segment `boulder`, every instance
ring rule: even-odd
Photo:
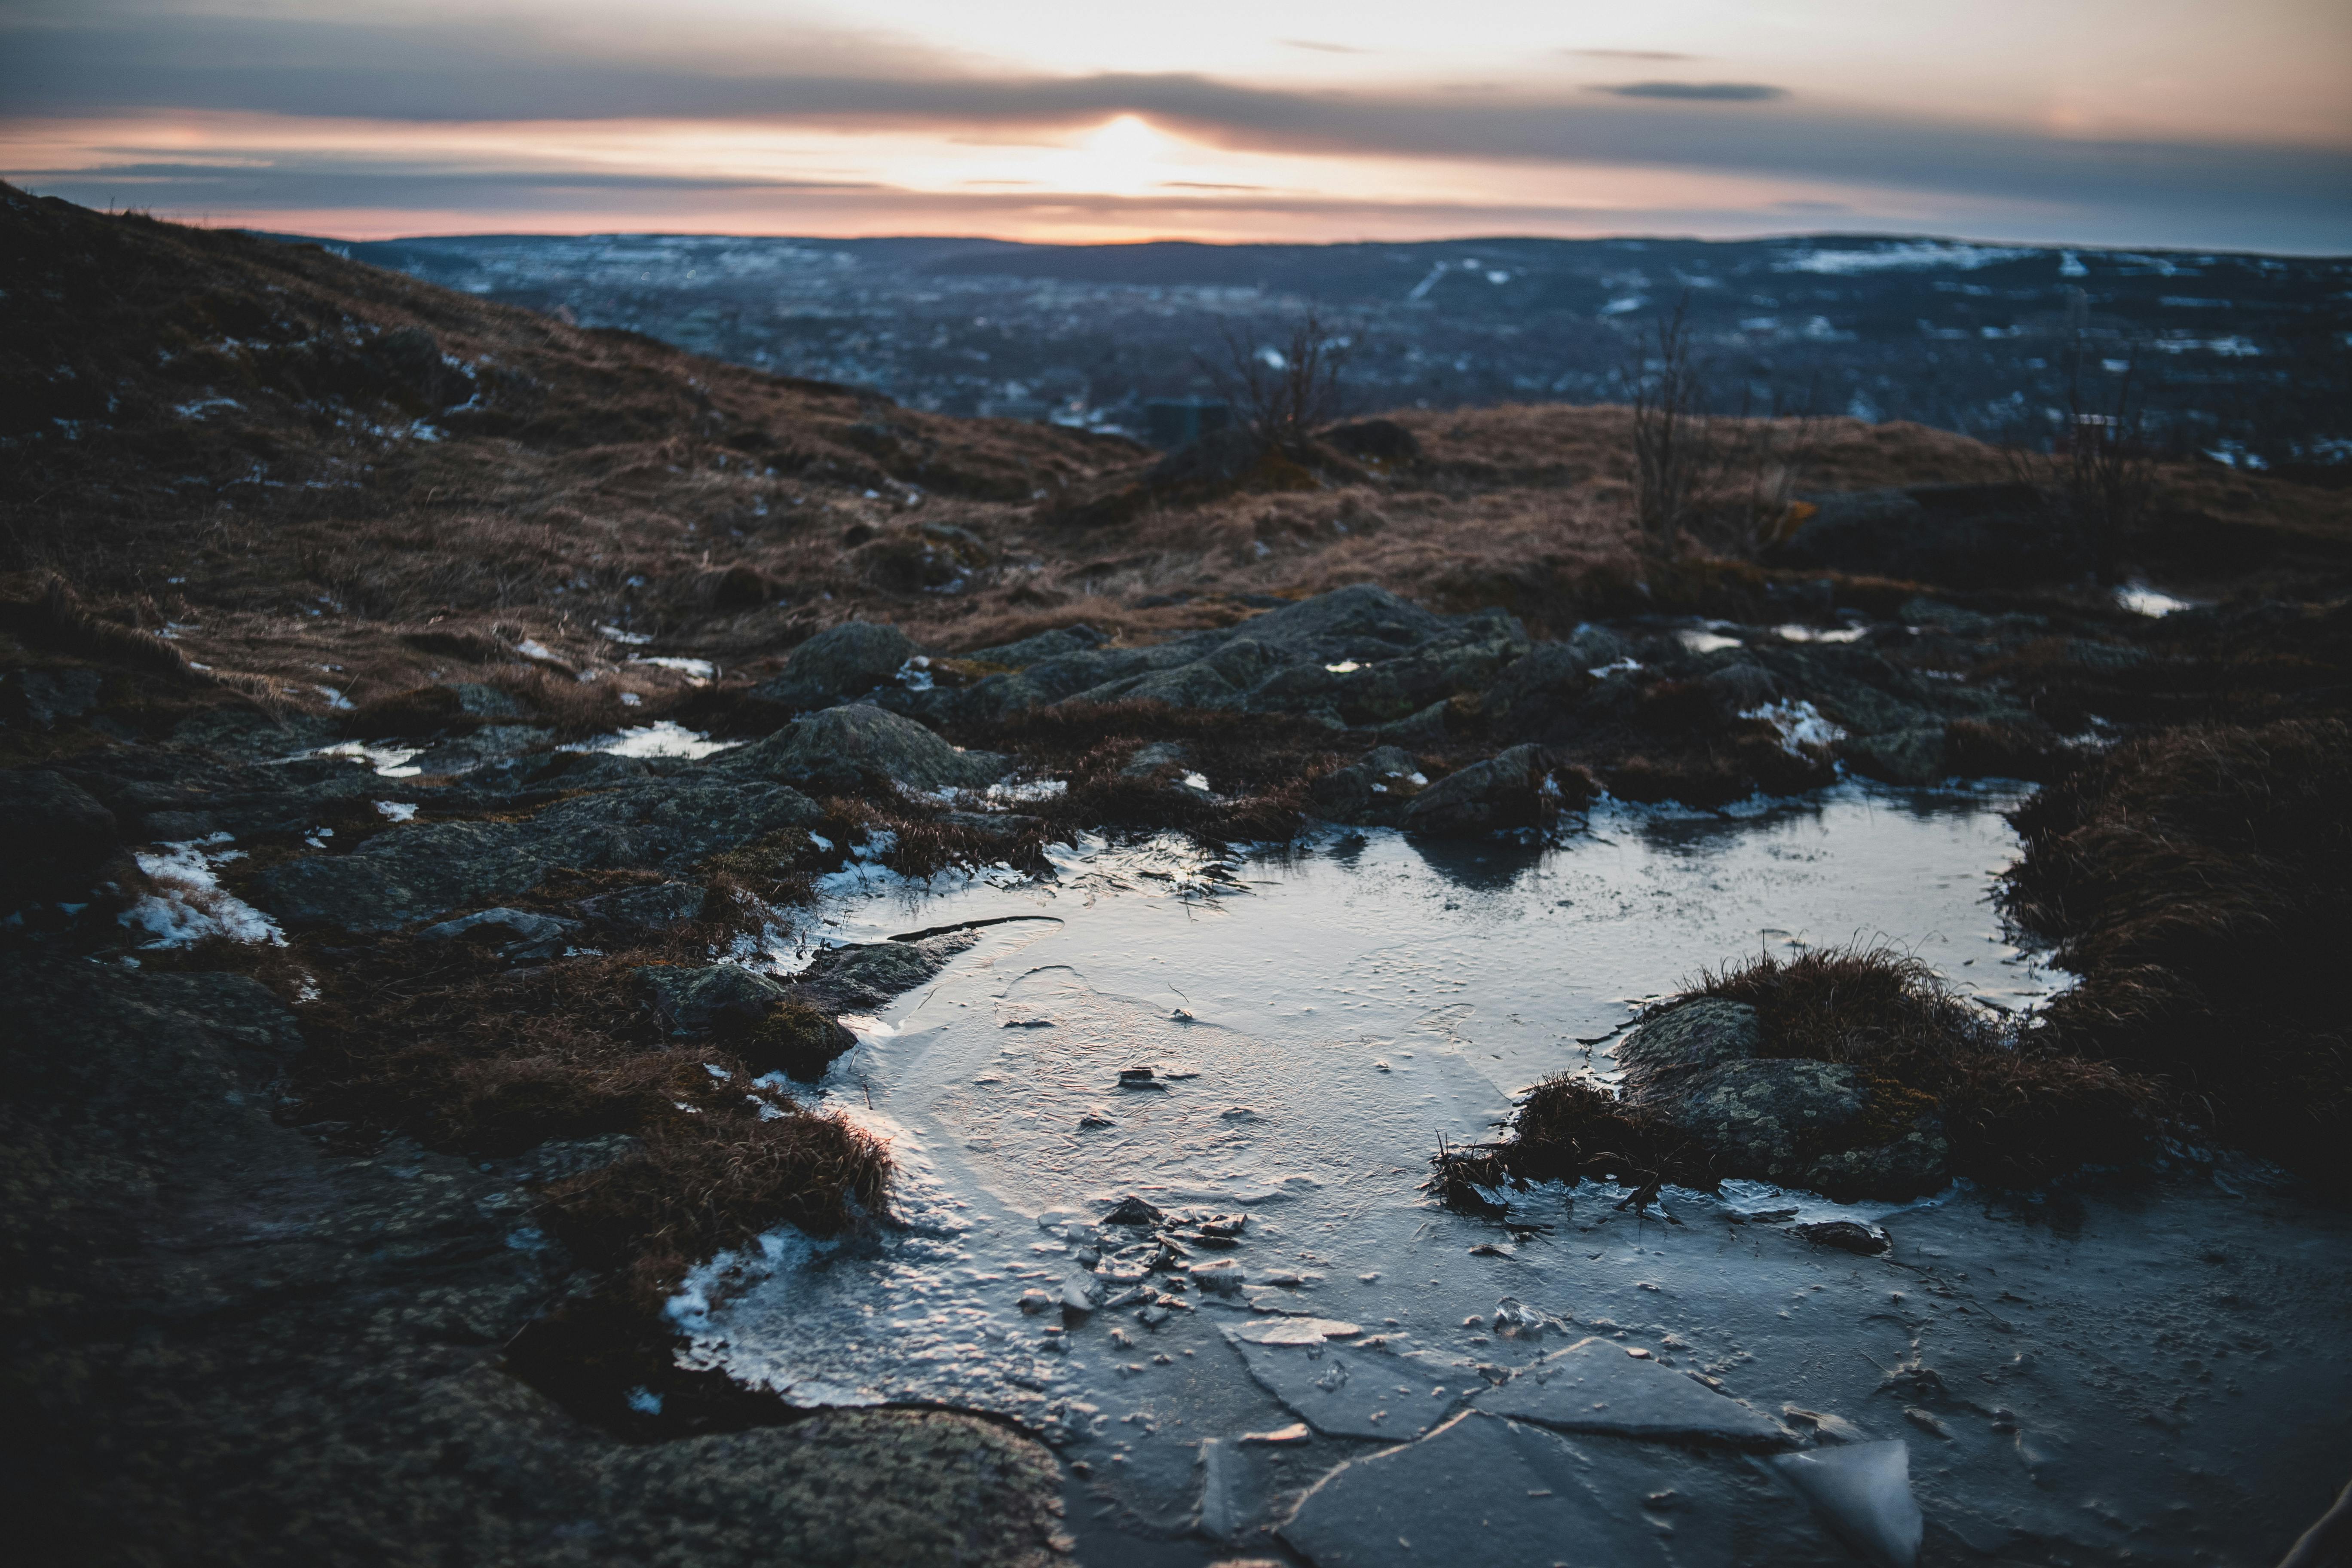
[[[1637,1104],[1669,1093],[1699,1071],[1728,1062],[1753,1058],[1761,1046],[1757,1011],[1748,1005],[1715,997],[1696,997],[1650,1017],[1627,1034],[1615,1047],[1615,1059],[1624,1074],[1623,1098]]]
[[[737,965],[722,964],[704,967],[647,966],[635,972],[663,1022],[677,1034],[747,1033],[761,1024],[790,994],[778,981]]]
[[[1386,418],[1371,418],[1336,426],[1321,433],[1322,443],[1347,456],[1381,465],[1416,461],[1423,454],[1422,445],[1407,426]]]
[[[495,907],[427,927],[418,932],[419,940],[443,942],[476,933],[501,943],[501,955],[516,961],[541,961],[562,955],[572,933],[580,929],[580,922],[508,907]]]
[[[794,650],[780,674],[753,689],[752,696],[797,711],[824,708],[841,700],[864,695],[894,679],[898,670],[919,651],[915,644],[894,626],[851,620],[814,635]]]
[[[0,771],[0,901],[9,911],[30,900],[72,900],[86,897],[102,865],[121,847],[121,832],[114,814],[78,784],[48,769]]]
[[[1107,640],[1103,634],[1082,623],[1072,626],[1054,629],[1010,643],[976,649],[956,657],[976,663],[994,664],[1015,671],[1049,658],[1097,647]]]
[[[961,752],[915,721],[869,704],[857,703],[826,709],[807,716],[761,742],[724,754],[714,768],[728,773],[778,781],[814,794],[851,793],[900,787],[912,791],[936,791],[950,787],[982,787],[1002,777],[1011,764],[999,753]]]
[[[1838,755],[1854,771],[1889,784],[1916,786],[1935,784],[1947,775],[1945,726],[1937,722],[1866,734],[1850,734],[1837,744]]]
[[[1317,812],[1329,821],[1353,826],[1396,826],[1403,817],[1407,807],[1428,784],[1413,755],[1393,745],[1383,745],[1371,751],[1355,763],[1314,779],[1308,789]]]
[[[1564,790],[1561,773],[1543,747],[1521,744],[1454,773],[1417,793],[1402,815],[1402,825],[1408,831],[1433,837],[1472,837],[1496,830],[1547,826],[1566,805],[1580,805],[1590,797],[1581,773],[1571,773]]]
[[[1973,587],[1993,587],[2077,578],[2094,566],[2088,538],[2065,507],[2030,484],[1933,484],[1905,489],[1807,495],[1796,505],[1794,528],[1766,552],[1767,564]]]
[[[1835,1198],[1909,1196],[1944,1184],[1949,1152],[1939,1118],[1927,1097],[1867,1077],[1851,1066],[1806,1058],[1760,1057],[1767,1047],[1753,1007],[1720,998],[1697,996],[1654,1016],[1620,1041],[1615,1056],[1625,1075],[1621,1095],[1703,1145],[1719,1172],[1820,1192]]]
[[[709,856],[780,830],[809,827],[823,819],[823,810],[804,795],[782,784],[706,774],[653,781],[562,800],[519,820],[413,822],[379,832],[348,854],[304,857],[257,873],[250,886],[249,899],[289,926],[383,932],[454,910],[527,892],[557,868],[685,870]]]
[[[884,1005],[893,998],[929,981],[956,955],[974,944],[977,933],[964,929],[913,941],[893,941],[831,949],[823,953],[795,980],[793,990],[814,1003],[839,1011],[866,1011]]]
[[[701,917],[709,898],[704,887],[686,882],[664,882],[624,889],[582,900],[578,907],[586,918],[608,925],[646,931],[665,930]]]

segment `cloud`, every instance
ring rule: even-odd
[[[1590,89],[1622,98],[1690,101],[1731,102],[1755,102],[1773,100],[1790,96],[1786,89],[1764,84],[1727,82],[1708,83],[1689,83],[1668,81],[1647,81],[1616,85],[1597,85]]]
[[[1564,48],[1555,51],[1562,56],[1648,61],[1685,61],[1697,59],[1702,57],[1670,51],[1608,48]]]
[[[2062,138],[2032,128],[1943,121],[1780,100],[1776,89],[1754,84],[1635,83],[1593,91],[1501,87],[1472,94],[1390,86],[1352,91],[1260,87],[1192,74],[990,75],[877,46],[852,71],[761,72],[751,58],[717,69],[635,64],[483,25],[404,30],[332,22],[152,16],[131,26],[0,24],[0,100],[17,120],[166,108],[397,121],[715,121],[1000,140],[1092,125],[1128,113],[1209,145],[1257,152],[1697,170],[1904,192],[1917,198],[1990,197],[2021,211],[2135,210],[2200,215],[2200,234],[2342,214],[2352,193],[2352,153],[2328,147]]]
[[[1279,41],[1286,47],[1298,49],[1334,54],[1351,55],[1366,55],[1374,51],[1357,47],[1321,41],[1300,39],[1284,39]]]

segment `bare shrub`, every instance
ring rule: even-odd
[[[1289,322],[1278,345],[1256,345],[1250,338],[1229,330],[1223,335],[1223,362],[1204,366],[1234,407],[1238,424],[1265,446],[1288,452],[1303,449],[1312,431],[1338,417],[1341,410],[1340,381],[1349,352],[1349,339],[1312,309]]]

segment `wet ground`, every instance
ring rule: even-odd
[[[1389,834],[1327,834],[1290,858],[1213,861],[1174,845],[1071,851],[1051,884],[999,876],[931,891],[845,872],[824,902],[830,938],[858,942],[977,921],[973,943],[936,982],[869,1021],[824,1086],[827,1099],[891,1134],[902,1172],[897,1227],[823,1247],[787,1234],[698,1270],[674,1308],[698,1360],[807,1405],[927,1403],[997,1412],[1048,1436],[1069,1465],[1081,1561],[1203,1563],[1237,1552],[1295,1552],[1321,1564],[1397,1562],[1840,1563],[1864,1518],[1832,1519],[1777,1478],[1774,1449],[1901,1439],[1933,1560],[2270,1562],[2341,1480],[2352,1373],[2333,1352],[2352,1314],[2346,1221],[2252,1173],[2193,1169],[2017,1201],[1957,1189],[1921,1205],[1844,1207],[1745,1184],[1637,1212],[1608,1184],[1512,1195],[1508,1226],[1448,1214],[1419,1189],[1437,1142],[1486,1137],[1519,1089],[1564,1068],[1610,1073],[1610,1037],[1643,999],[1764,948],[1891,940],[1991,1004],[2026,1005],[2062,981],[2010,944],[1989,901],[1991,878],[2014,854],[2003,795],[1848,787],[1735,817],[1607,811],[1556,847],[1427,847]],[[1130,1194],[1183,1224],[1191,1274],[1171,1291],[1150,1231],[1098,1223]],[[1884,1225],[1892,1251],[1861,1257],[1806,1241],[1793,1226],[1837,1216]]]

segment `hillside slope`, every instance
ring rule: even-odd
[[[626,655],[690,656],[757,675],[812,632],[856,615],[894,621],[930,646],[971,648],[1076,620],[1127,639],[1234,620],[1270,601],[1370,580],[1445,610],[1507,605],[1540,634],[1589,616],[1663,607],[1629,550],[1633,497],[1623,409],[1550,405],[1398,413],[1412,457],[1252,473],[1222,487],[1152,487],[1153,455],[1119,439],[1034,424],[924,415],[861,391],[711,363],[629,333],[584,331],[300,246],[94,212],[1,187],[0,572],[58,572],[116,622],[167,636],[191,660],[277,701],[317,710],[454,678],[606,678],[606,697],[673,695],[684,678]],[[2165,531],[2142,552],[2174,584],[2340,558],[2352,531],[2352,497],[2201,468],[2169,474]],[[1839,419],[1811,428],[1774,484],[1830,489],[2007,477],[2004,456],[1949,433]],[[1075,502],[1122,493],[1136,502],[1105,513]]]

